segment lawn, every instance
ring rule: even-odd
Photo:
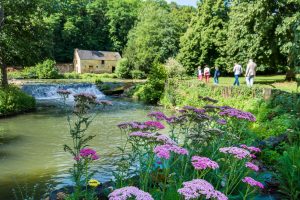
[[[278,89],[290,92],[297,92],[297,82],[289,82],[285,81],[285,75],[275,75],[271,76],[259,76],[255,77],[254,82],[254,86],[256,87],[269,88]],[[234,77],[220,77],[219,80],[219,85],[222,86],[232,86],[234,81]],[[240,77],[239,80],[240,82],[240,86],[246,86],[246,84],[245,77]],[[210,85],[213,85],[213,78],[210,78]],[[195,78],[193,79],[189,80],[191,81],[199,81]]]

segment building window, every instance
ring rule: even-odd
[[[102,59],[101,64],[105,64],[105,61],[103,60]]]

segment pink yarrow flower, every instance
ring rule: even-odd
[[[255,171],[259,171],[259,167],[256,165],[250,162],[246,162],[245,166],[248,168],[249,168]]]
[[[148,114],[149,117],[153,117],[157,120],[165,120],[167,118],[165,114],[159,111],[153,111]]]
[[[235,158],[242,159],[250,156],[250,152],[247,150],[241,148],[235,147],[223,147],[225,148],[220,148],[219,151],[226,154],[230,154],[234,155]]]
[[[154,138],[154,135],[152,133],[148,132],[133,132],[128,135],[131,137],[146,138],[146,139],[153,138]]]
[[[250,151],[251,152],[256,152],[254,153],[261,152],[261,149],[253,146],[248,146],[244,144],[243,144],[239,146]]]
[[[242,179],[243,182],[249,184],[249,185],[258,187],[262,189],[264,188],[264,185],[260,182],[257,181],[250,177],[246,177]]]
[[[222,193],[214,189],[214,187],[208,182],[202,179],[194,179],[194,180],[186,182],[183,183],[183,188],[179,189],[178,192],[180,194],[184,196],[185,200],[196,199],[203,195],[207,199],[213,198],[219,200],[228,200],[228,198]]]
[[[85,159],[98,160],[99,158],[99,157],[96,152],[96,151],[90,148],[85,148],[80,150],[80,154],[79,154],[81,158]],[[77,160],[80,158],[76,157],[73,159]]]
[[[168,136],[166,135],[160,135],[156,137],[156,141],[161,142],[164,144],[177,145],[177,143]]]
[[[214,169],[219,168],[219,167],[218,163],[215,162],[206,157],[194,156],[192,158],[192,164],[196,170],[203,170],[209,168]]]
[[[188,153],[189,152],[185,149],[181,147],[175,146],[177,145],[163,144],[165,145],[161,145],[154,148],[154,150],[153,150],[157,157],[161,158],[168,159],[170,158],[170,154],[171,152],[182,155],[187,155]]]
[[[164,129],[165,127],[161,122],[157,121],[145,121],[147,122],[143,123],[149,127],[152,127],[158,129]]]
[[[150,194],[141,190],[137,188],[132,186],[127,186],[129,187],[125,187],[118,189],[114,190],[113,192],[109,194],[109,200],[122,200],[133,199],[131,198],[138,200],[154,200]]]

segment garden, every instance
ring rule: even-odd
[[[24,0],[20,1],[2,0],[0,6],[0,199],[7,200],[198,200],[206,199],[219,200],[263,200],[300,199],[300,11],[300,3],[296,0],[257,0],[249,1],[205,0],[201,1],[157,0]],[[85,63],[102,63],[96,66],[80,66],[89,69],[89,73],[77,73],[77,61],[74,49],[86,50],[92,53],[110,52],[121,56],[112,64],[108,58],[100,61],[92,59]],[[109,67],[112,73],[95,74],[94,67],[99,71],[110,71],[99,68]],[[236,66],[241,68],[236,74]],[[254,85],[249,84],[250,77]],[[233,84],[239,78],[239,84]]]

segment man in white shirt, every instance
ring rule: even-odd
[[[252,87],[253,86],[254,78],[255,74],[256,76],[256,66],[257,66],[255,62],[251,59],[250,59],[247,65],[245,76],[246,78],[246,82],[248,87]]]
[[[235,85],[239,86],[240,85],[239,81],[239,77],[242,73],[242,66],[237,63],[236,62],[233,69],[235,80],[233,85],[235,86]]]

